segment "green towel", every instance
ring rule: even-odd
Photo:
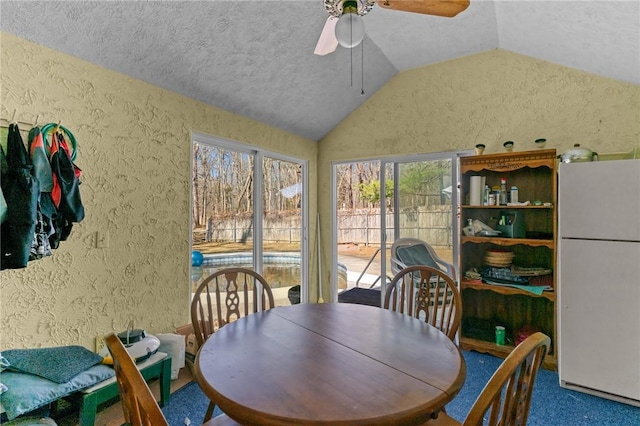
[[[513,284],[509,284],[494,282],[488,279],[485,279],[486,284],[495,285],[511,287],[515,288],[532,293],[536,295],[542,295],[544,291],[544,287],[540,286],[532,286]]]
[[[421,244],[416,244],[410,246],[400,247],[396,250],[398,259],[404,263],[407,266],[425,265],[441,271],[442,269],[433,259],[426,247]]]

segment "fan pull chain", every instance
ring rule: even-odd
[[[353,48],[351,48],[350,51],[350,61],[351,65],[350,80],[350,87],[353,87]]]
[[[351,67],[350,78],[350,87],[353,87],[353,47],[350,48],[350,63]],[[351,22],[350,29],[350,43],[352,47],[353,44],[353,32],[352,34],[353,26],[353,21],[349,21]]]
[[[361,48],[361,96],[365,96],[364,87],[364,38],[361,43],[362,47]]]

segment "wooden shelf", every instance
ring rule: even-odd
[[[517,288],[473,282],[463,279],[460,284],[461,290],[468,289],[472,289],[482,291],[489,291],[505,295],[523,295],[536,298],[545,298],[551,301],[555,301],[555,292],[551,291],[544,291],[540,296],[533,293],[523,290]]]
[[[461,208],[466,209],[497,209],[501,210],[522,209],[551,209],[554,207],[553,205],[549,206],[543,206],[545,205],[537,206],[532,205],[524,206],[516,206],[500,205],[496,206],[482,205],[462,205]]]
[[[533,247],[547,247],[554,250],[555,244],[554,240],[523,238],[501,238],[499,237],[463,236],[459,239],[462,244],[469,243],[476,243],[480,244],[485,243],[490,243],[503,246],[521,245],[525,245]]]
[[[555,168],[555,163],[557,162],[556,149],[546,149],[548,150],[528,151],[491,154],[487,155],[481,155],[463,158],[464,163],[462,173],[469,171],[491,171],[505,173],[517,170],[525,167],[534,168],[544,167],[548,168],[551,167]]]
[[[487,353],[504,359],[515,347],[511,345],[498,345],[492,342],[466,337],[460,337],[459,343],[459,347],[464,350],[472,350],[483,353]],[[557,357],[553,353],[547,355],[543,364],[543,368],[550,370],[557,370]],[[551,348],[552,351],[555,351],[555,348]]]
[[[515,348],[511,345],[498,345],[493,342],[489,342],[483,340],[466,337],[460,337],[460,348],[464,350],[473,350],[484,353],[490,353],[490,354],[504,358]]]
[[[542,268],[554,271],[550,281],[555,288],[557,265],[557,161],[555,149],[547,150],[501,153],[460,158],[460,189],[464,205],[459,209],[461,230],[471,220],[478,220],[500,230],[499,217],[507,211],[513,211],[514,220],[513,235],[521,235],[525,238],[507,238],[509,227],[503,228],[508,232],[493,236],[472,236],[460,235],[460,269],[462,274],[471,269],[482,270],[487,250],[500,248],[513,252],[515,265],[525,268]],[[538,295],[522,288],[489,284],[463,278],[460,283],[463,302],[461,348],[480,351],[504,358],[514,349],[513,345],[498,346],[492,341],[482,341],[478,337],[491,339],[493,331],[484,329],[476,336],[474,329],[469,329],[473,338],[467,337],[464,325],[479,327],[501,324],[509,330],[519,330],[526,326],[544,331],[551,338],[554,353],[556,345],[557,330],[556,311],[556,295],[554,291],[545,291]],[[506,178],[507,188],[511,185],[516,186],[521,200],[539,200],[547,205],[510,206],[506,205],[488,206],[469,204],[472,177],[483,177],[486,185],[493,188]],[[545,368],[557,369],[557,357],[553,353],[545,359]]]

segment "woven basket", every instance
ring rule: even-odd
[[[515,255],[513,252],[506,250],[497,250],[494,249],[490,250],[486,250],[484,254],[483,260],[484,264],[489,266],[496,267],[507,267],[511,266],[513,259]]]

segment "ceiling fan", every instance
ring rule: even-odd
[[[470,0],[323,0],[325,8],[329,14],[315,49],[314,53],[318,55],[326,55],[336,50],[338,44],[348,48],[356,47],[364,37],[364,25],[360,17],[368,13],[375,4],[386,9],[446,17],[453,17],[469,7]]]

